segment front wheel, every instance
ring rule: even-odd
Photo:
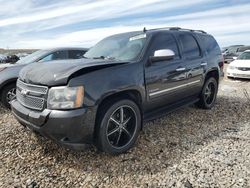
[[[215,104],[216,99],[218,90],[218,83],[215,78],[211,77],[212,78],[207,79],[204,85],[200,96],[200,100],[196,103],[197,106],[204,109],[211,109]]]
[[[130,100],[121,100],[116,102],[101,109],[103,111],[100,115],[99,120],[97,126],[97,140],[96,145],[98,149],[107,153],[115,155],[118,154],[123,153],[130,149],[135,143],[138,137],[141,126],[141,115],[140,110],[136,103]]]
[[[10,84],[6,86],[5,86],[2,91],[1,96],[1,101],[2,103],[5,107],[10,109],[10,102],[14,99],[16,98],[16,84]]]

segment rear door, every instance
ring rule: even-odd
[[[205,72],[208,63],[206,58],[203,54],[200,46],[196,38],[192,33],[188,32],[181,32],[176,35],[180,44],[183,57],[183,61],[186,68],[186,78],[187,76],[186,83],[185,81],[186,85],[185,95],[188,96],[198,95],[201,91],[203,83],[203,76]]]
[[[174,38],[172,34],[168,33],[161,33],[154,36],[151,41],[151,45],[149,47],[148,57],[153,56],[155,51],[165,49],[170,49],[175,52],[175,57],[170,60],[166,60],[152,63],[145,67],[145,75],[146,89],[148,97],[148,104],[147,108],[149,109],[158,108],[159,106],[163,106],[167,104],[173,103],[180,100],[180,99],[184,98],[183,93],[182,95],[184,85],[186,80],[185,70],[180,54],[176,39]]]

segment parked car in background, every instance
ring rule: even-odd
[[[9,63],[13,64],[17,62],[17,61],[21,59],[17,56],[15,55],[8,55],[4,63]]]
[[[20,58],[18,59],[21,59],[31,54],[27,53],[21,52],[23,53],[19,53],[15,54]]]
[[[0,63],[4,63],[6,61],[7,57],[8,56],[4,54],[0,54]]]
[[[237,55],[238,54],[236,54],[240,47],[242,47],[245,45],[235,45],[227,47],[226,47],[223,53],[225,63],[229,63],[232,62]]]
[[[237,57],[241,55],[241,54],[247,50],[250,50],[250,46],[241,46],[243,47],[239,47],[236,53],[236,56],[234,57]]]
[[[0,101],[5,107],[10,108],[10,106],[9,102],[14,98],[15,98],[16,88],[16,81],[18,77],[19,73],[21,69],[29,64],[39,62],[49,63],[50,61],[55,60],[76,59],[83,58],[83,56],[87,50],[86,48],[54,48],[52,49],[40,50],[33,53],[23,58],[14,64],[9,63],[1,64],[0,65]]]
[[[250,79],[250,50],[246,50],[248,51],[243,52],[237,59],[230,63],[230,64],[227,69],[227,77],[232,78],[245,78]]]
[[[78,148],[87,143],[94,143],[99,150],[112,154],[119,154],[125,152],[135,144],[144,120],[150,120],[185,105],[196,103],[199,108],[209,109],[214,106],[216,99],[220,77],[223,71],[223,59],[220,48],[213,36],[202,31],[177,28],[165,28],[124,33],[107,37],[93,47],[85,54],[85,58],[80,60],[64,61],[45,64],[30,65],[21,70],[17,85],[17,98],[11,102],[12,112],[21,124],[28,127],[32,130],[65,145]]]

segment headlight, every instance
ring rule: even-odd
[[[233,70],[237,68],[233,66],[229,66],[229,69]]]
[[[47,107],[50,109],[72,109],[79,108],[82,106],[84,97],[84,87],[82,86],[78,87],[52,87],[49,91],[47,103]]]

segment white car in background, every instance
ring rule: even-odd
[[[228,68],[227,69],[227,77],[232,78],[245,78],[250,79],[250,50],[246,50],[248,51],[243,52],[239,57],[229,64]]]

